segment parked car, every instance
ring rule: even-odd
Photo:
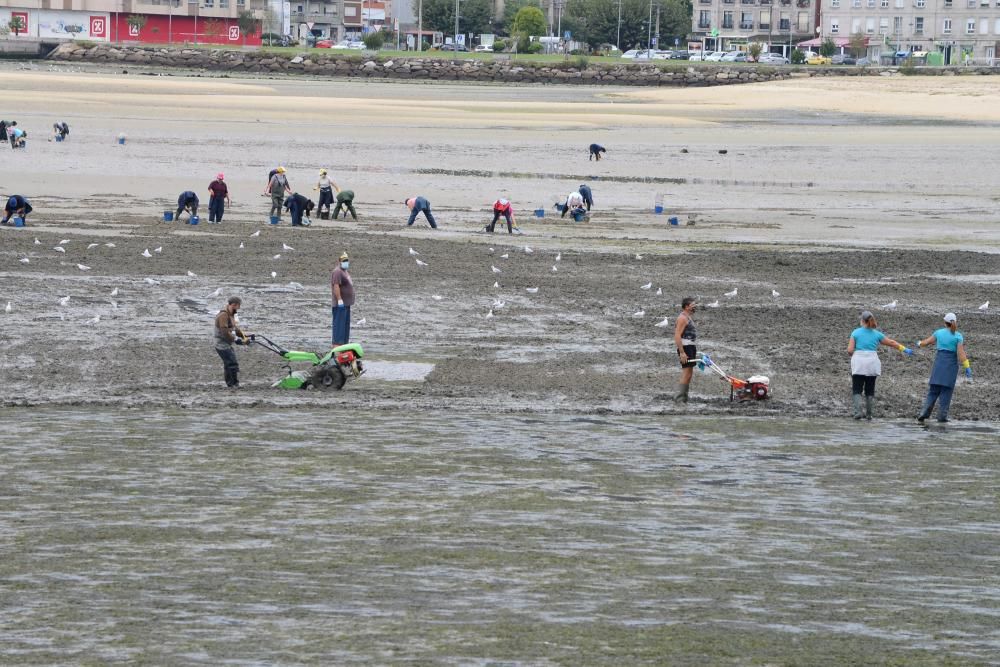
[[[704,60],[710,62],[720,62],[725,54],[725,52],[718,51],[709,53],[704,57]]]
[[[364,43],[360,41],[355,41],[343,40],[337,43],[333,48],[340,49],[345,49],[360,50],[365,48]]]
[[[672,51],[660,50],[654,50],[652,53],[652,58],[655,60],[667,60],[671,59],[672,55]]]
[[[831,64],[836,65],[854,65],[857,63],[857,59],[847,54],[835,54],[831,59]]]
[[[464,44],[460,44],[456,46],[452,44],[445,44],[440,46],[439,50],[444,51],[449,51],[468,52],[469,50]]]
[[[789,64],[789,59],[779,54],[771,53],[761,53],[758,59],[758,63],[763,64],[781,65],[785,64]]]
[[[736,51],[730,51],[732,52],[725,53],[720,60],[722,62],[747,62],[747,57],[744,52]]]
[[[494,49],[490,46],[482,45],[477,45],[474,50],[477,53],[492,53]]]
[[[832,64],[832,59],[829,57],[818,55],[812,57],[807,59],[806,62],[809,65],[828,65]]]
[[[315,48],[333,48],[333,44],[330,40],[322,39],[318,40],[314,43]]]
[[[870,59],[866,57],[862,57],[857,59],[855,64],[859,66],[869,66],[874,64]]]
[[[672,54],[671,59],[686,60],[690,59],[691,52],[684,50],[677,51],[673,51]]]
[[[687,59],[691,61],[701,61],[705,60],[705,56],[712,52],[696,51],[689,51]]]

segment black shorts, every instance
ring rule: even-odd
[[[695,345],[684,345],[683,350],[688,358],[688,362],[681,362],[681,368],[689,368],[697,365],[696,353],[697,354]],[[677,351],[678,357],[680,357],[680,350]]]

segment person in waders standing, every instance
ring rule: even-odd
[[[224,376],[227,387],[234,389],[239,387],[238,375],[239,371],[239,366],[233,344],[246,344],[247,337],[239,326],[236,317],[237,313],[241,306],[241,298],[233,296],[228,299],[226,307],[217,314],[215,321],[215,348],[223,363],[224,369]]]
[[[860,313],[860,326],[851,332],[846,353],[851,357],[852,397],[853,418],[857,420],[864,418],[871,420],[873,416],[875,387],[876,380],[881,374],[881,364],[877,351],[879,344],[892,347],[908,356],[913,356],[913,351],[887,336],[877,329],[877,321],[870,311],[865,310]],[[864,409],[862,409],[862,391],[864,395]]]
[[[693,316],[697,309],[697,304],[694,297],[685,297],[682,301],[682,309],[676,320],[674,336],[674,342],[682,371],[677,393],[674,397],[675,402],[688,403],[690,384],[697,361],[696,339],[697,334]]]
[[[955,313],[946,313],[943,319],[945,326],[936,330],[928,337],[918,342],[918,347],[936,345],[937,351],[929,380],[929,387],[925,402],[917,420],[921,422],[930,417],[936,402],[940,399],[937,422],[948,422],[950,405],[960,365],[964,370],[967,382],[972,382],[972,372],[970,362],[965,352],[963,335],[957,330],[957,319]]]

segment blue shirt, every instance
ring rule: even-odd
[[[942,328],[935,331],[933,335],[936,340],[936,346],[938,350],[957,352],[957,346],[963,343],[964,339],[962,334],[958,332],[953,333],[949,328]]]
[[[880,342],[886,337],[884,333],[876,329],[864,327],[859,327],[852,332],[851,336],[855,341],[855,351],[876,351]]]

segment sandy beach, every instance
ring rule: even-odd
[[[779,83],[690,90],[473,86],[292,79],[231,79],[49,66],[3,66],[0,83],[18,91],[3,112],[30,132],[28,150],[3,153],[3,192],[25,194],[36,208],[26,229],[0,229],[1,300],[12,305],[0,328],[4,404],[108,403],[122,406],[305,403],[658,413],[682,411],[668,400],[678,376],[670,329],[653,326],[667,316],[672,324],[684,295],[719,304],[698,313],[701,347],[734,375],[768,374],[773,384],[772,401],[731,406],[727,386],[713,376],[696,376],[689,410],[846,416],[850,382],[846,342],[860,308],[873,309],[886,333],[910,344],[938,327],[942,312],[956,311],[976,372],[976,383],[957,389],[954,419],[998,419],[1000,407],[991,386],[999,344],[995,312],[976,310],[987,299],[1000,307],[995,150],[1000,134],[1000,93],[987,77],[796,79]],[[210,341],[212,316],[225,302],[214,291],[242,296],[244,325],[294,348],[321,350],[329,342],[329,272],[341,250],[349,250],[358,291],[353,338],[365,346],[373,371],[338,395],[281,393],[269,384],[284,373],[279,358],[257,347],[240,353],[245,390],[236,395],[221,390],[221,368]],[[320,166],[356,195],[360,221],[315,221],[309,230],[266,225],[267,201],[261,195],[269,168],[286,165],[292,186],[310,196]],[[932,354],[905,359],[887,350],[879,387],[878,417],[913,418],[924,392]],[[221,225],[164,224],[162,215],[187,188],[202,194],[202,219],[207,220],[207,184],[224,170],[235,203]],[[552,204],[584,181],[592,186],[597,204],[588,223],[562,222]],[[482,234],[491,201],[502,194],[513,200],[524,236]],[[430,199],[442,229],[405,228],[404,198],[418,193]],[[65,144],[45,141],[57,119],[73,128]],[[589,163],[585,147],[594,140],[609,148],[605,161]],[[429,266],[416,266],[410,246]]]

